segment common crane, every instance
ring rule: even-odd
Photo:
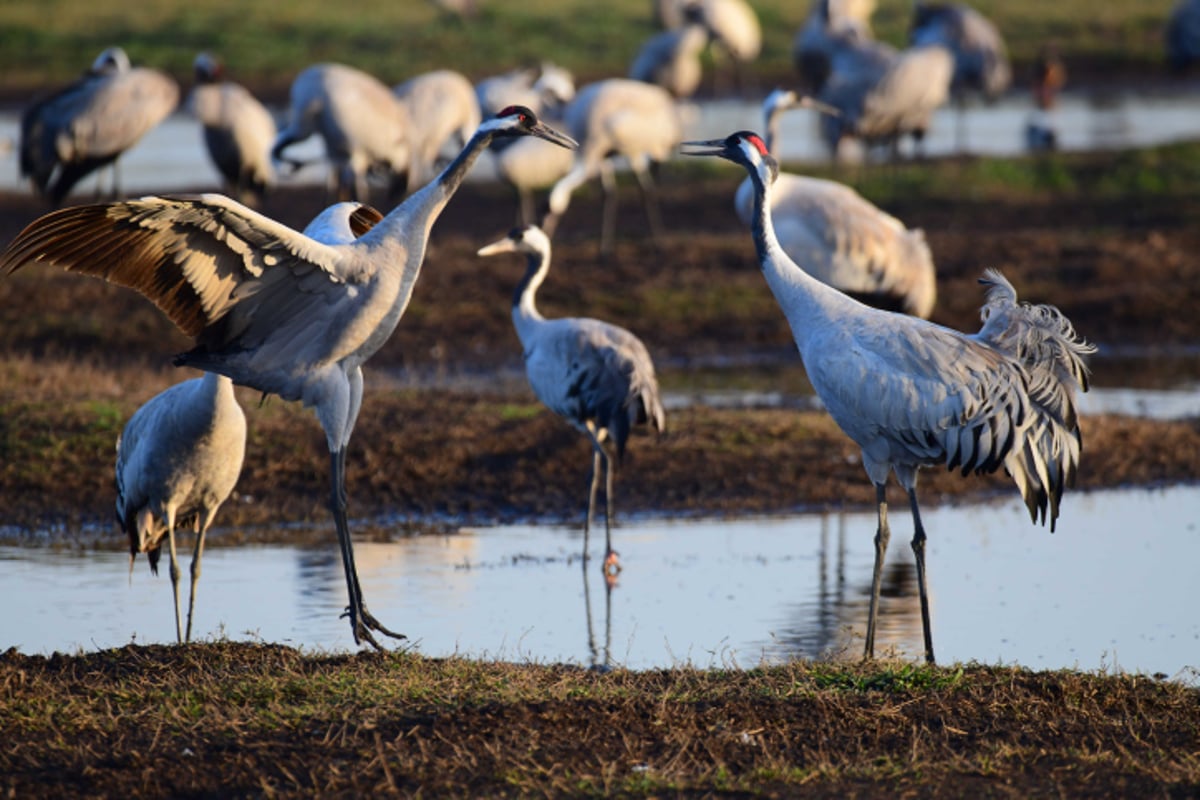
[[[932,256],[922,229],[908,230],[902,222],[873,205],[852,188],[835,181],[781,172],[771,190],[771,212],[776,234],[785,253],[813,277],[871,305],[929,318],[936,300],[936,277]],[[773,153],[778,137],[779,118],[787,109],[808,107],[828,111],[818,102],[789,90],[777,89],[763,103],[767,148]],[[749,227],[753,222],[754,184],[748,176],[738,187],[734,204],[739,218]]]
[[[1012,81],[1012,71],[1004,39],[995,24],[970,6],[960,3],[925,3],[918,0],[914,5],[914,15],[909,37],[912,47],[939,45],[949,49],[954,59],[951,95],[958,110],[957,138],[960,150],[966,145],[965,118],[967,96],[973,93],[981,95],[990,103],[1007,91]]]
[[[616,180],[611,160],[620,157],[627,161],[638,182],[652,235],[658,239],[663,227],[651,167],[668,159],[682,137],[681,121],[673,97],[662,87],[623,78],[612,78],[586,85],[566,107],[563,120],[567,129],[580,143],[573,167],[551,188],[547,213],[541,226],[552,236],[576,189],[599,173],[605,191],[600,250],[603,255],[612,251],[616,221]]]
[[[126,202],[70,207],[34,220],[0,255],[0,274],[40,260],[132,288],[156,303],[187,334],[196,337],[196,347],[176,357],[176,363],[226,375],[236,383],[313,407],[324,431],[330,455],[331,505],[345,570],[349,600],[348,615],[355,640],[379,647],[371,631],[399,638],[367,612],[354,563],[352,542],[346,516],[345,457],[363,395],[362,365],[388,339],[407,306],[422,265],[431,228],[483,150],[495,136],[534,135],[573,148],[576,142],[541,123],[530,109],[515,106],[482,123],[464,149],[433,181],[407,198],[366,234],[348,244],[324,245],[221,195],[143,198]]]
[[[447,68],[420,74],[394,87],[393,93],[408,108],[409,136],[414,173],[410,183],[420,185],[432,178],[436,172],[438,157],[449,143],[460,149],[480,123],[482,117],[473,84],[461,74]]]
[[[260,204],[264,194],[275,182],[275,170],[270,154],[277,132],[276,122],[264,105],[245,87],[233,81],[223,80],[224,66],[208,52],[196,55],[193,66],[196,83],[189,95],[187,103],[188,111],[201,123],[206,148],[211,160],[224,179],[228,191],[240,201],[252,207]]]
[[[925,568],[925,538],[916,495],[918,468],[943,464],[966,473],[990,473],[1003,466],[1015,481],[1033,520],[1056,525],[1063,489],[1072,482],[1082,453],[1075,394],[1088,387],[1085,359],[1095,348],[1078,338],[1068,319],[1052,306],[1018,304],[1013,287],[995,270],[985,272],[983,281],[989,288],[980,332],[969,335],[913,317],[871,308],[815,280],[783,253],[769,212],[772,184],[779,168],[760,136],[744,130],[721,140],[689,142],[689,155],[720,157],[744,166],[755,185],[755,210],[752,235],[761,269],[792,330],[808,377],[827,410],[845,433],[861,447],[864,468],[875,487],[878,519],[872,588],[864,655],[872,658],[883,560],[890,535],[885,486],[892,471],[908,496],[915,529],[911,545],[916,558],[926,661],[934,662]]]
[[[874,0],[815,0],[804,24],[794,37],[792,49],[793,61],[804,83],[806,91],[815,95],[821,91],[834,68],[835,58],[873,57],[880,53],[895,54],[891,47],[875,41],[870,22],[875,6]]]
[[[21,174],[30,178],[36,190],[56,206],[60,205],[76,184],[92,172],[109,164],[113,165],[113,196],[120,194],[115,165],[120,156],[173,112],[179,102],[180,92],[178,84],[164,72],[144,67],[133,68],[125,51],[119,47],[111,47],[102,52],[80,79],[23,111],[20,126],[19,165]]]
[[[290,166],[294,171],[307,164],[285,154],[287,147],[320,133],[333,171],[332,180],[338,199],[367,201],[369,192],[368,175],[373,169],[387,173],[391,184],[389,194],[407,194],[412,184],[414,150],[410,143],[411,125],[407,108],[384,83],[366,72],[339,63],[322,63],[305,68],[294,80],[290,88],[288,122],[278,134],[271,151],[272,158]]]
[[[175,385],[154,396],[134,413],[118,438],[116,466],[116,517],[129,542],[131,571],[137,553],[146,552],[152,572],[156,574],[163,538],[167,540],[178,643],[190,641],[196,592],[206,534],[220,506],[229,497],[241,473],[246,441],[246,421],[229,377],[210,373]],[[180,573],[175,536],[176,525],[192,519],[196,535],[191,566],[191,583],[186,629],[182,626],[179,590]]]
[[[686,23],[681,26],[655,34],[643,43],[630,66],[628,74],[629,78],[661,86],[678,99],[690,98],[699,88],[702,77],[701,55],[709,40],[709,32],[704,22],[701,7],[695,3],[685,6]]]
[[[614,502],[614,460],[621,462],[633,424],[648,423],[661,433],[665,428],[665,415],[660,399],[653,363],[644,344],[627,329],[591,318],[545,319],[536,306],[536,293],[548,274],[551,257],[550,239],[536,225],[512,229],[508,236],[477,251],[480,256],[523,252],[527,257],[527,269],[512,298],[512,319],[523,349],[526,372],[531,388],[543,404],[589,437],[593,452],[593,466],[584,531],[583,557],[588,558],[588,537],[592,526],[602,463],[606,479],[605,545],[604,571],[610,580],[620,568],[617,553],[612,549],[611,536]],[[611,449],[604,444],[611,440]]]
[[[820,100],[838,109],[840,114],[823,116],[820,123],[821,134],[835,158],[845,158],[844,146],[847,139],[857,139],[868,145],[886,145],[895,157],[900,141],[906,135],[912,136],[920,149],[935,111],[948,101],[954,66],[951,52],[942,45],[913,46],[892,56],[885,50],[856,46],[849,51],[857,54],[851,58],[835,56],[832,73],[819,96]]]

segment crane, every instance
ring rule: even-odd
[[[531,388],[543,404],[589,437],[593,452],[593,464],[584,534],[583,557],[588,558],[588,540],[593,521],[602,463],[606,479],[605,550],[603,570],[610,581],[620,569],[618,556],[611,546],[611,529],[613,516],[614,460],[621,462],[632,426],[639,423],[651,424],[659,433],[665,429],[665,419],[652,360],[645,346],[635,335],[620,327],[592,318],[545,319],[536,306],[536,293],[548,274],[551,258],[550,238],[539,228],[531,225],[513,229],[506,237],[479,249],[478,256],[490,256],[502,253],[524,253],[527,258],[526,272],[512,296],[512,319],[523,349],[526,372]],[[611,439],[612,450],[604,444]]]
[[[76,184],[92,172],[109,164],[113,165],[113,196],[119,193],[116,163],[120,156],[172,113],[179,103],[179,85],[165,73],[145,67],[133,68],[126,52],[120,46],[103,50],[85,74],[75,82],[32,105],[23,112],[20,125],[19,164],[21,174],[30,178],[36,190],[58,207]]]
[[[545,125],[527,108],[513,107],[482,123],[456,158],[431,182],[411,195],[364,235],[347,244],[328,245],[303,235],[228,198],[215,194],[149,197],[124,202],[71,207],[35,219],[0,255],[0,275],[40,260],[135,289],[159,306],[185,334],[196,337],[196,347],[175,357],[175,363],[226,375],[236,383],[312,407],[324,432],[330,456],[331,504],[346,576],[349,599],[348,615],[355,642],[380,647],[371,631],[398,638],[367,611],[360,588],[346,514],[345,463],[347,448],[363,397],[362,365],[388,339],[406,308],[420,272],[432,226],[488,143],[496,136],[534,135],[574,148],[575,141]]]
[[[264,105],[245,87],[235,82],[223,80],[224,66],[210,53],[199,53],[194,60],[193,67],[196,83],[187,100],[188,110],[202,125],[205,144],[211,160],[224,179],[228,191],[246,205],[257,206],[268,188],[275,183],[275,172],[270,153],[277,131],[274,119]]]
[[[611,78],[584,86],[565,108],[563,120],[570,134],[581,143],[571,170],[554,184],[550,193],[547,213],[541,226],[552,237],[576,189],[597,174],[601,177],[604,195],[600,252],[606,255],[612,251],[616,220],[616,183],[611,160],[617,156],[627,160],[639,184],[651,232],[656,239],[661,235],[662,225],[651,167],[667,159],[682,138],[682,128],[675,101],[663,87],[623,78]]]
[[[179,383],[156,395],[133,414],[118,439],[116,466],[116,518],[130,545],[130,571],[137,553],[146,552],[152,572],[156,574],[164,536],[168,542],[177,642],[190,642],[195,598],[206,534],[219,508],[230,495],[240,475],[245,452],[246,422],[229,377],[207,372],[204,376]],[[177,558],[175,528],[191,518],[196,535],[191,568],[191,584],[186,630],[182,627],[179,591],[180,571]]]
[[[745,81],[742,69],[760,55],[762,48],[762,32],[758,17],[752,6],[745,0],[655,0],[653,10],[655,21],[668,31],[688,24],[692,12],[689,7],[696,7],[700,18],[709,32],[709,41],[715,53],[728,60],[734,75],[734,83],[740,88],[744,88]]]
[[[870,304],[928,319],[936,300],[936,277],[932,256],[922,229],[908,230],[902,222],[873,205],[852,188],[835,181],[780,172],[772,188],[771,213],[777,236],[785,253],[816,279]],[[828,113],[831,109],[791,90],[776,89],[763,102],[767,148],[773,153],[781,114],[791,108],[813,108]],[[754,185],[749,176],[738,186],[734,205],[740,219],[749,227],[753,222]]]
[[[982,282],[989,287],[981,331],[972,336],[910,316],[871,308],[817,281],[797,266],[781,249],[770,213],[772,184],[779,167],[755,132],[741,131],[719,140],[687,142],[689,155],[719,157],[744,166],[755,185],[755,212],[752,234],[760,267],[790,326],[808,377],[827,410],[842,430],[861,447],[863,465],[875,489],[878,520],[873,578],[864,656],[872,658],[883,561],[890,534],[885,487],[892,471],[907,494],[914,523],[912,546],[916,560],[926,661],[934,662],[926,579],[925,541],[916,492],[919,467],[942,465],[964,473],[990,473],[1003,466],[1015,481],[1033,521],[1055,526],[1064,487],[1072,483],[1082,453],[1075,394],[1088,388],[1084,358],[1096,349],[1078,337],[1068,319],[1053,306],[1018,304],[1014,287],[995,270],[985,272]]]
[[[948,100],[954,67],[953,56],[945,46],[931,44],[911,47],[897,54],[863,45],[851,47],[854,57],[834,57],[832,73],[818,98],[838,110],[840,114],[821,117],[821,134],[835,157],[842,158],[844,141],[849,138],[858,139],[869,145],[887,145],[895,157],[902,136],[911,135],[920,147],[935,111]]]
[[[177,638],[180,643],[190,641],[195,600],[206,534],[221,505],[229,497],[240,475],[245,453],[246,421],[229,378],[212,372],[177,384],[156,395],[133,414],[118,439],[116,467],[116,517],[130,544],[130,571],[138,552],[146,553],[152,572],[156,574],[164,536],[168,542]],[[349,243],[383,218],[376,209],[347,201],[327,208],[310,223],[303,233],[325,244]],[[190,570],[191,576],[186,632],[181,623],[178,563],[175,536],[176,524],[192,520],[196,536]]]
[[[366,201],[369,192],[367,180],[370,170],[381,169],[388,174],[392,183],[390,194],[407,194],[412,185],[414,151],[410,141],[412,125],[406,106],[398,100],[389,88],[372,75],[352,67],[336,63],[322,63],[305,68],[293,81],[289,95],[289,120],[277,137],[271,151],[272,158],[288,165],[294,170],[306,166],[305,162],[284,156],[287,148],[317,133],[323,138],[327,156],[333,168],[332,180],[338,199]]]
[[[914,14],[909,36],[911,46],[941,45],[949,49],[954,60],[951,94],[958,109],[957,139],[961,150],[965,145],[965,113],[967,96],[972,93],[980,94],[990,103],[1008,90],[1012,81],[1012,71],[1004,39],[995,24],[970,6],[960,3],[925,3],[918,0],[914,4]]]
[[[835,58],[876,57],[879,52],[893,54],[894,50],[889,46],[875,41],[870,22],[875,6],[874,0],[815,0],[804,24],[793,39],[792,53],[793,61],[809,93],[816,94],[822,90],[832,71]]]
[[[486,116],[492,115],[499,109],[511,105],[523,105],[544,116],[569,102],[575,96],[575,81],[570,71],[551,62],[543,61],[535,67],[524,67],[480,80],[475,87],[476,94],[482,114]]]
[[[693,3],[684,7],[685,23],[678,27],[655,34],[644,42],[630,66],[628,74],[629,78],[655,84],[663,87],[678,99],[685,99],[694,95],[700,85],[702,76],[701,55],[709,40],[709,32],[704,23],[701,6]]]
[[[410,126],[409,141],[413,151],[413,185],[420,185],[434,176],[439,156],[448,143],[454,141],[457,148],[463,146],[482,119],[473,84],[463,75],[452,70],[443,69],[420,74],[393,88],[394,95],[407,107]]]

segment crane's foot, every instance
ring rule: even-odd
[[[341,616],[343,618],[350,617],[352,631],[356,644],[368,643],[378,650],[385,650],[375,638],[371,631],[376,631],[386,636],[399,640],[403,640],[407,638],[404,634],[394,632],[384,626],[366,610],[365,606],[361,607],[356,615],[353,606],[348,606]]]

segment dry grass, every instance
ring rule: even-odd
[[[599,674],[573,667],[434,660],[408,655],[320,656],[281,647],[216,642],[182,647],[134,647],[77,656],[30,657],[10,652],[0,658],[0,786],[13,796],[260,796],[363,795],[393,792],[439,796],[634,796],[713,793],[833,796],[1190,796],[1200,789],[1200,691],[1141,676],[1045,672],[982,666],[936,668],[886,662],[858,665],[806,662],[741,671],[679,669]]]

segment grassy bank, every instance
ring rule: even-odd
[[[74,0],[17,1],[0,4],[0,89],[9,97],[74,78],[105,46],[123,44],[135,62],[161,67],[186,80],[194,53],[205,48],[221,53],[239,79],[276,98],[282,98],[291,79],[301,67],[322,60],[346,61],[394,82],[428,69],[453,67],[477,79],[521,64],[546,59],[565,65],[585,80],[624,74],[641,41],[653,32],[650,0],[615,0],[601,4],[585,0],[533,0],[521,3],[481,0],[481,16],[466,23],[440,15],[431,3],[370,0],[347,7],[308,0],[281,5],[220,0],[193,3],[153,0],[132,6],[114,6]],[[1089,0],[1071,0],[1050,4],[1035,0],[979,0],[973,4],[993,18],[1005,33],[1021,83],[1043,42],[1057,42],[1075,76],[1111,77],[1119,73],[1162,74],[1162,29],[1173,0],[1114,0],[1099,6]],[[764,53],[754,70],[766,84],[794,77],[790,53],[793,38],[807,15],[808,4],[791,0],[752,0],[764,32]],[[905,40],[911,4],[905,0],[883,0],[875,17],[876,35],[897,45]]]
[[[281,647],[218,642],[180,647],[133,647],[78,656],[31,657],[9,652],[0,657],[0,789],[13,796],[361,796],[392,792],[438,796],[643,796],[731,793],[746,796],[891,797],[1192,796],[1200,789],[1200,690],[1144,676],[1035,672],[1005,667],[928,667],[886,662],[858,666],[802,661],[778,667],[731,671],[690,669],[599,674],[572,667],[435,660],[406,655],[321,656]]]

